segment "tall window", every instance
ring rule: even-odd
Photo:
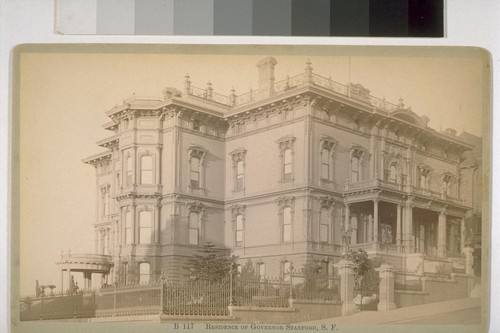
[[[320,212],[320,241],[323,242],[329,242],[329,230],[330,232],[329,214],[328,209],[324,208],[322,208]]]
[[[431,172],[431,171],[428,167],[424,166],[420,166],[419,168],[420,174],[420,188],[424,189],[428,189],[429,179]]]
[[[245,158],[247,150],[242,148],[238,148],[230,153],[232,158],[234,177],[234,189],[239,190],[244,189],[245,185]]]
[[[258,266],[258,274],[260,282],[265,280],[265,268],[266,268],[264,263],[259,263]]]
[[[141,262],[143,263],[139,263],[139,284],[143,285],[145,284],[149,284],[150,280],[150,265],[149,263]]]
[[[420,188],[425,189],[426,189],[427,185],[426,176],[423,174],[421,174],[420,177]]]
[[[153,182],[153,160],[152,156],[146,155],[141,157],[141,184],[152,184]]]
[[[321,153],[321,178],[327,180],[331,179],[330,178],[330,150],[325,148],[322,148]]]
[[[131,211],[127,211],[125,217],[125,225],[126,223],[125,232],[125,236],[126,244],[132,244],[133,242],[133,218],[132,213]]]
[[[133,184],[133,161],[131,156],[128,156],[126,159],[126,185],[130,186],[131,185]]]
[[[289,261],[286,261],[282,262],[282,273],[283,279],[285,282],[289,282],[290,280],[291,266],[291,262]]]
[[[139,214],[139,243],[142,244],[151,244],[152,226],[152,213],[149,211],[141,211]]]
[[[351,182],[358,182],[359,180],[359,158],[355,156],[354,155],[351,159]]]
[[[243,216],[241,215],[237,215],[236,218],[236,236],[235,234],[236,245],[237,247],[241,247],[243,244],[244,235]]]
[[[287,136],[278,140],[277,142],[279,146],[281,168],[281,180],[284,181],[293,180],[293,163],[294,143],[296,138],[291,136]]]
[[[292,179],[292,150],[290,149],[286,149],[284,152],[284,159],[283,170],[284,180],[288,180]]]
[[[200,159],[196,157],[192,157],[190,163],[190,171],[191,169],[190,176],[190,181],[191,187],[195,188],[199,188],[200,186]]]
[[[189,176],[189,182],[188,191],[192,193],[203,193],[204,181],[204,174],[203,170],[204,166],[204,159],[207,152],[205,149],[199,146],[190,146],[188,152],[188,158],[189,168],[188,172]]]
[[[126,262],[125,261],[122,265],[122,283],[125,285],[129,284],[128,283],[128,279],[127,281],[128,275],[128,263]]]
[[[191,212],[189,216],[189,244],[192,245],[198,245],[199,243],[199,214],[195,212]]]
[[[288,242],[292,240],[292,217],[291,208],[286,206],[283,210],[283,232],[282,239],[283,237],[283,242]]]
[[[244,164],[241,160],[237,162],[236,167],[236,189],[243,189],[244,187]]]
[[[393,163],[390,165],[389,172],[389,181],[395,183],[397,182],[397,168],[395,163]]]

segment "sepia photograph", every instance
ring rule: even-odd
[[[389,331],[439,329],[444,332],[476,332],[488,330],[490,197],[490,56],[484,49],[460,47],[414,47],[151,45],[72,45],[21,45],[14,55],[13,186],[19,200],[13,199],[12,264],[12,328],[14,332],[60,331],[235,331],[355,331],[360,328]]]

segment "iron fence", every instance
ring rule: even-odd
[[[163,314],[177,316],[226,316],[230,314],[228,308],[231,291],[231,278],[225,278],[219,281],[185,281],[169,282],[163,285]]]
[[[332,302],[340,300],[340,279],[338,276],[322,275],[312,275],[308,276],[292,274],[291,276],[292,292],[292,298],[295,300],[322,301],[328,301]]]
[[[86,290],[70,293],[59,293],[21,298],[20,310],[21,314],[20,320],[43,320],[144,315],[154,315],[161,314],[171,316],[195,317],[199,316],[214,317],[221,317],[229,315],[228,305],[239,306],[249,306],[263,308],[290,308],[290,299],[312,302],[337,302],[340,298],[340,281],[338,277],[330,276],[306,276],[292,273],[278,278],[256,278],[247,280],[236,277],[229,276],[217,281],[186,280],[182,281],[155,281],[144,285],[108,286],[94,290]]]
[[[234,294],[232,300],[232,305],[239,306],[267,307],[280,308],[284,308],[289,307],[290,287],[290,283],[286,283],[282,278],[267,278],[260,280],[244,280],[237,278],[234,284]]]

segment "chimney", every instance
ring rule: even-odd
[[[277,63],[276,59],[273,57],[268,57],[261,60],[256,64],[259,70],[258,93],[259,99],[263,99],[271,97],[274,93],[274,83],[275,79],[274,74],[274,68]]]

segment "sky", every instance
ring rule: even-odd
[[[21,56],[20,183],[21,190],[20,251],[21,294],[33,293],[36,279],[42,284],[55,284],[59,289],[61,276],[55,264],[62,251],[75,253],[94,252],[94,231],[92,225],[95,219],[95,177],[94,168],[81,162],[83,158],[104,151],[94,143],[113,134],[100,126],[110,120],[104,113],[134,93],[138,95],[159,96],[164,88],[170,86],[182,90],[185,74],[189,73],[193,85],[202,88],[210,81],[215,92],[228,95],[233,86],[238,95],[256,88],[258,75],[256,63],[267,55],[260,50],[258,55],[199,55],[190,51],[185,54],[55,53],[26,53]],[[303,48],[296,57],[283,54],[274,55],[278,63],[275,70],[276,81],[302,73],[307,59],[311,61],[314,73],[327,77],[344,84],[348,82],[359,83],[370,90],[372,95],[397,104],[400,97],[416,114],[430,117],[429,126],[437,130],[452,127],[460,133],[464,130],[477,135],[482,134],[483,82],[483,59],[476,56],[464,55],[443,56],[439,53],[423,56],[403,56],[392,54],[371,56],[367,54],[318,55]],[[76,280],[83,285],[77,273]]]

